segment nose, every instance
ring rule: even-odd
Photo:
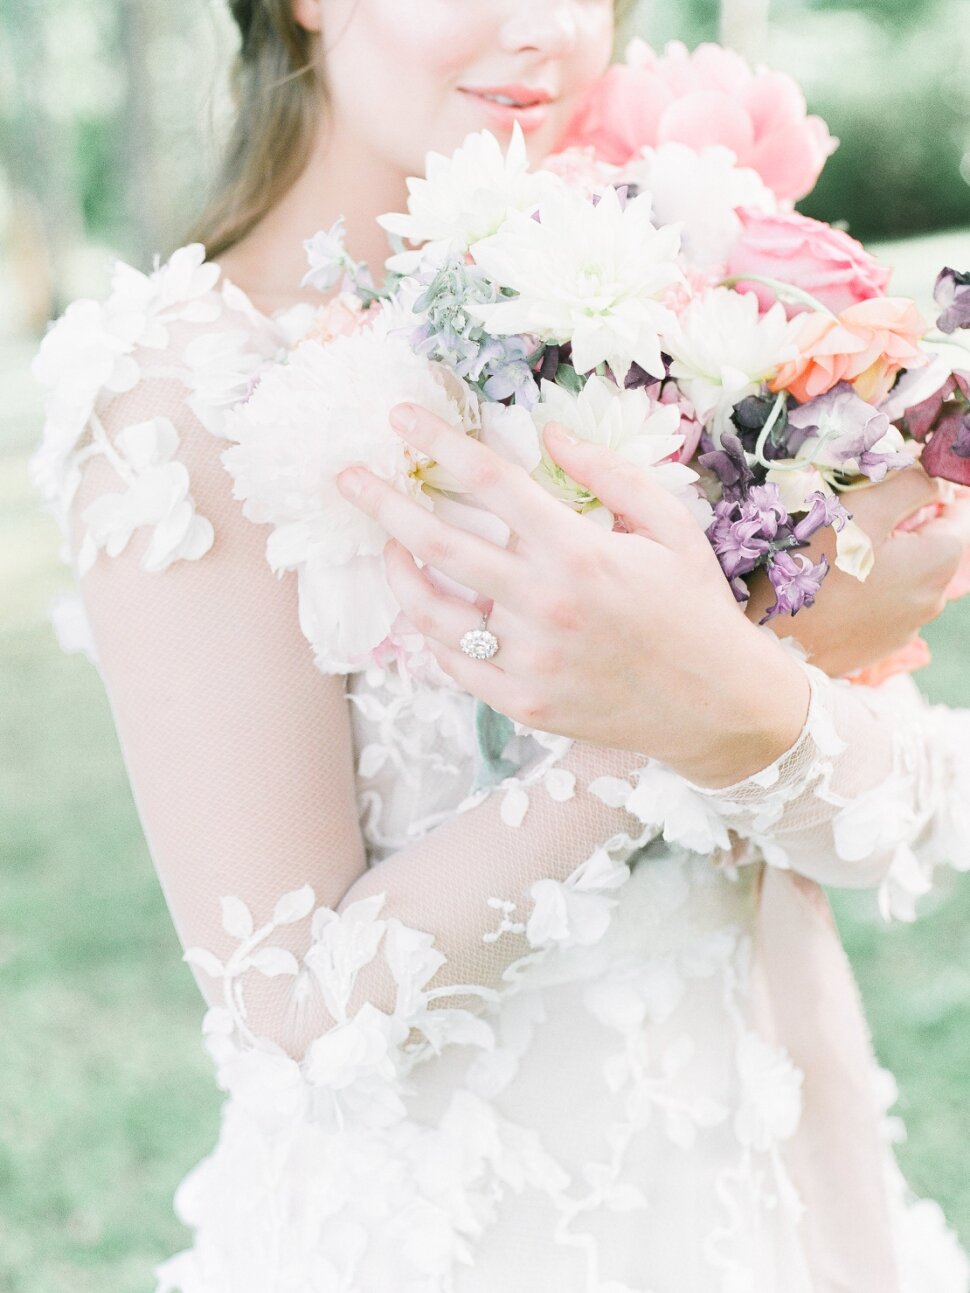
[[[559,58],[572,50],[579,38],[575,12],[575,0],[514,0],[502,31],[502,46],[509,53],[536,53]]]

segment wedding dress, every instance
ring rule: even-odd
[[[970,718],[925,703],[907,678],[871,690],[830,680],[802,660],[813,686],[810,714],[798,742],[769,769],[721,792],[698,790],[653,761],[511,726],[450,685],[403,671],[394,658],[345,679],[318,670],[301,628],[297,579],[273,577],[264,555],[269,528],[244,515],[225,464],[228,408],[245,396],[260,365],[294,343],[310,320],[307,306],[266,318],[192,246],[146,277],[119,265],[107,302],[76,302],[44,341],[35,372],[50,388],[44,437],[32,460],[33,478],[60,522],[85,606],[63,602],[54,616],[65,649],[86,648],[104,678],[143,828],[175,923],[208,1005],[203,1034],[225,1096],[219,1142],[178,1188],[176,1211],[193,1233],[191,1247],[158,1266],[158,1293],[968,1293],[970,1265],[935,1203],[912,1198],[894,1161],[893,1078],[875,1063],[853,981],[820,884],[878,888],[886,913],[908,917],[939,864],[970,866]]]

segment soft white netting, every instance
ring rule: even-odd
[[[499,799],[494,796],[367,871],[355,789],[352,732],[343,679],[321,675],[298,625],[295,576],[274,577],[263,556],[267,529],[245,520],[219,456],[226,444],[209,434],[187,409],[184,385],[173,379],[144,378],[134,390],[111,401],[102,418],[108,436],[157,416],[170,418],[180,433],[179,456],[189,470],[196,511],[214,524],[215,545],[200,561],[177,561],[160,575],[141,569],[148,535],[137,531],[122,554],[98,559],[80,583],[138,812],[179,935],[185,947],[203,946],[225,961],[236,945],[220,924],[220,899],[238,896],[260,921],[269,917],[280,895],[311,884],[318,904],[342,910],[362,898],[386,891],[385,915],[432,934],[447,960],[431,984],[497,985],[504,968],[530,948],[522,932],[486,941],[502,917],[490,899],[514,903],[521,924],[530,886],[541,878],[564,880],[606,840],[643,831],[636,819],[588,794],[584,786],[602,775],[625,776],[637,760],[626,753],[574,746],[559,766],[577,776],[577,791],[567,802],[557,802],[544,789],[535,794],[523,825],[513,830],[501,820]],[[331,1021],[317,992],[295,1007],[293,979],[251,972],[243,983],[252,1031],[275,1039],[295,1055]],[[79,549],[82,512],[119,483],[112,467],[101,457],[88,461],[73,510],[73,550]],[[396,985],[380,957],[358,981],[354,999],[392,1010]],[[310,943],[308,917],[280,929],[272,942],[302,958]],[[222,1002],[222,985],[199,971],[199,985],[211,1004]],[[177,357],[152,352],[149,367],[162,370]]]

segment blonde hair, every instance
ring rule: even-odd
[[[185,240],[204,243],[209,259],[215,259],[244,238],[283,198],[308,165],[326,86],[313,59],[313,36],[294,19],[292,0],[229,0],[229,7],[240,33],[240,47],[232,75],[235,115],[213,196]],[[637,0],[614,0],[617,19],[625,18]]]

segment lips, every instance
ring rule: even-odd
[[[476,87],[460,87],[463,93],[507,109],[520,110],[537,107],[552,102],[554,97],[550,91],[540,87],[531,87],[520,84],[498,86]]]

